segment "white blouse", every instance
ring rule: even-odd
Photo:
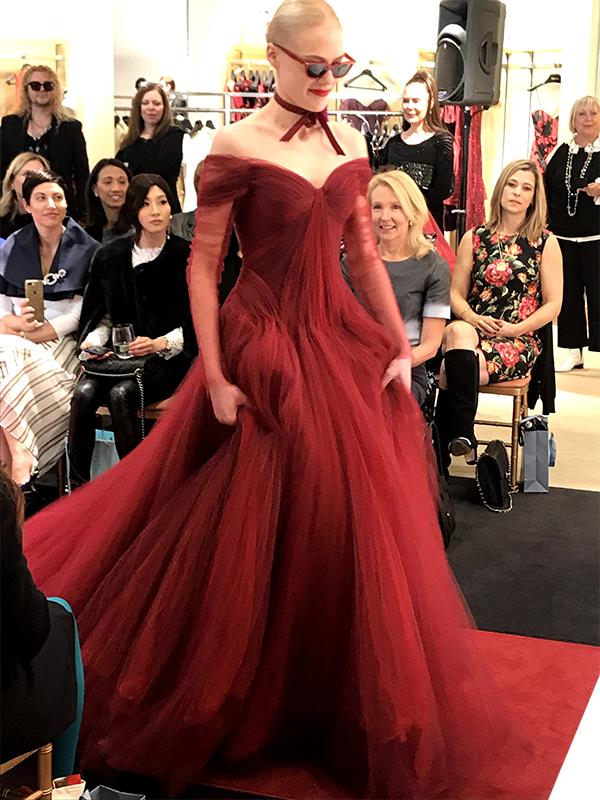
[[[72,299],[54,300],[44,300],[46,321],[50,323],[56,332],[59,339],[77,331],[79,324],[83,299],[82,295],[75,295]],[[20,303],[23,298],[11,297],[0,293],[0,318],[8,314],[21,315]]]

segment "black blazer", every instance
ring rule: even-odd
[[[40,152],[49,160],[52,170],[63,177],[67,185],[68,214],[77,220],[85,218],[85,189],[89,174],[89,165],[85,140],[80,121],[73,119],[60,122],[54,118],[49,134],[48,153]],[[11,114],[2,118],[0,129],[0,167],[2,180],[12,159],[21,152],[33,150],[30,139],[27,135],[28,115]]]
[[[75,661],[75,631],[72,615],[60,605],[48,602],[45,596],[35,585],[23,553],[18,523],[15,517],[15,506],[6,487],[0,488],[1,542],[1,690],[0,717],[0,758],[2,763],[16,756],[52,741],[74,721],[76,714],[77,691]]]
[[[134,176],[143,173],[151,173],[160,175],[168,184],[172,194],[172,214],[179,213],[181,208],[177,195],[176,185],[180,170],[183,154],[183,139],[184,133],[178,126],[173,126],[158,138],[148,139],[139,138],[128,146],[119,150],[115,157],[126,163]]]
[[[164,361],[164,367],[182,378],[197,353],[196,340],[192,322],[186,276],[187,264],[190,252],[190,243],[172,234],[156,260],[132,268],[133,237],[129,235],[118,238],[100,247],[92,261],[89,282],[84,295],[80,324],[79,343],[83,342],[88,334],[95,329],[105,315],[109,314],[114,325],[132,323],[136,335],[157,338],[178,327],[183,327],[184,349],[182,353]]]
[[[46,597],[36,586],[31,575],[22,548],[13,506],[3,488],[0,497],[0,506],[2,514],[1,551],[1,642],[2,688],[11,682],[11,667],[14,662],[28,664],[41,650],[50,633],[50,616]]]

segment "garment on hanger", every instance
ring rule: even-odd
[[[115,118],[114,135],[115,153],[119,152],[124,138],[128,130],[128,126],[123,120],[116,116]]]
[[[194,175],[197,166],[209,153],[215,136],[217,131],[207,126],[204,126],[192,136],[185,136],[183,140],[183,153],[182,168],[183,174],[185,195],[183,205],[182,212],[194,211],[197,206],[197,198],[193,183]]]
[[[466,230],[485,221],[485,200],[487,196],[483,179],[482,166],[481,131],[481,108],[473,106],[471,110],[472,117],[471,121],[467,183],[468,188],[466,202]],[[454,194],[444,202],[446,212],[444,223],[445,230],[456,230],[456,215],[451,213],[452,208],[459,208],[460,180],[462,165],[462,148],[464,113],[463,109],[457,106],[447,105],[441,109],[442,119],[454,136],[454,165],[455,183]]]
[[[355,111],[359,112],[366,111],[391,111],[389,104],[384,99],[375,99],[367,105],[355,98],[341,99],[340,106],[341,111]],[[363,122],[365,119],[372,134],[377,130],[383,120],[387,119],[387,117],[376,116],[359,116],[355,113],[342,116],[354,127],[361,132]]]
[[[534,127],[535,137],[530,155],[530,159],[539,166],[542,172],[545,171],[550,155],[556,147],[558,140],[558,132],[559,120],[558,116],[554,117],[541,108],[531,113]]]

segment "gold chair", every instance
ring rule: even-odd
[[[3,790],[1,796],[2,800],[38,800],[41,798],[46,798],[51,799],[53,790],[52,775],[52,744],[50,743],[6,762],[0,766],[0,775],[3,775],[27,759],[34,754],[36,754],[37,766],[37,777],[38,789],[28,794],[8,789]]]
[[[511,429],[511,440],[507,446],[510,450],[511,474],[511,487],[513,491],[517,491],[520,477],[519,468],[519,454],[520,450],[519,439],[519,423],[528,414],[527,397],[531,376],[529,374],[524,378],[508,381],[503,381],[489,385],[481,386],[479,390],[480,394],[487,394],[509,396],[513,398],[512,422],[480,419],[475,420],[476,425],[486,426],[505,427]],[[481,441],[481,445],[489,443]]]

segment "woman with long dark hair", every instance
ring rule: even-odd
[[[156,356],[146,366],[143,381],[144,403],[152,403],[170,396],[183,378],[196,351],[195,339],[192,328],[186,279],[186,270],[190,249],[189,243],[168,233],[171,211],[170,189],[159,175],[145,174],[134,177],[128,189],[123,217],[133,228],[133,233],[103,245],[94,258],[82,308],[79,342],[84,359],[93,366],[96,357],[86,352],[88,347],[111,345],[112,327],[118,324],[133,324],[135,338],[128,349],[132,356]],[[110,377],[85,374],[75,388],[72,401],[69,434],[71,486],[78,486],[89,479],[94,443],[95,416],[98,406],[106,402],[110,409],[118,454],[122,458],[142,441],[142,431],[138,413],[141,404],[140,387],[133,377]]]
[[[454,184],[453,157],[453,138],[441,120],[437,86],[434,79],[426,71],[419,71],[410,78],[403,90],[403,101],[404,130],[399,134],[390,138],[381,156],[381,163],[407,172],[423,192],[428,206],[439,228],[443,231],[443,201],[452,194]]]
[[[177,182],[183,156],[182,145],[184,132],[173,124],[173,116],[168,97],[159,83],[145,83],[138,91],[133,100],[128,130],[116,157],[127,165],[134,176],[143,173],[158,174],[168,183],[172,199],[172,213],[179,213],[181,208],[177,195]]]
[[[120,213],[124,205],[127,191],[133,176],[129,168],[118,159],[106,158],[100,160],[92,169],[86,188],[86,200],[87,210],[85,228],[88,234],[101,243],[105,243],[129,230],[129,226],[124,220]]]

